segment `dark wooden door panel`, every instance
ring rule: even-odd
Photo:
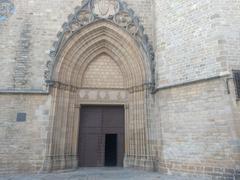
[[[123,130],[124,126],[124,108],[122,107],[117,106],[113,106],[111,107],[104,107],[103,110],[103,127],[106,128],[122,128]]]
[[[81,108],[80,121],[80,128],[100,128],[102,125],[102,110],[100,108],[92,106],[93,107],[91,107],[85,106],[87,107],[83,107]],[[82,122],[81,120],[82,118]]]
[[[116,166],[123,166],[124,146],[124,108],[121,106],[83,106],[80,113],[79,140],[79,145],[78,149],[79,157],[79,167],[101,167],[105,165],[106,159],[106,152],[110,153],[109,159],[111,156],[112,158],[116,156]],[[109,144],[105,139],[107,134],[116,134],[116,152],[112,150],[111,145],[113,146],[114,142]],[[114,156],[114,152],[116,153]]]
[[[81,142],[82,146],[80,148],[80,160],[81,158],[80,165],[82,167],[95,167],[99,166],[98,160],[99,162],[98,155],[98,143],[99,145],[98,139],[98,135],[96,134],[88,134],[84,136],[81,138]]]
[[[120,133],[118,134],[117,145],[118,148],[117,151],[118,149],[117,154],[117,166],[121,167],[123,166],[124,154],[124,150],[125,144],[124,146],[125,141],[124,137],[124,133]]]

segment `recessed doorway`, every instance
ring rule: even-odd
[[[82,106],[80,111],[79,140],[78,152],[79,162],[79,167],[93,167],[116,166],[121,167],[123,166],[124,150],[124,106]]]

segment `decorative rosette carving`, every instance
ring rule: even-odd
[[[127,28],[130,23],[132,22],[132,18],[129,16],[128,12],[121,12],[117,13],[114,17],[114,22],[120,26],[126,28]]]
[[[79,11],[76,17],[77,21],[80,25],[81,26],[87,25],[88,24],[94,20],[94,17],[92,13],[86,10],[82,10],[84,11]]]

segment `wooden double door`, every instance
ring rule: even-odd
[[[78,152],[79,158],[79,167],[95,167],[114,166],[123,167],[124,149],[124,106],[82,106],[80,111],[79,140]]]

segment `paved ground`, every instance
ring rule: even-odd
[[[203,178],[205,177],[200,178],[190,177],[171,176],[161,175],[159,173],[155,173],[140,171],[128,169],[112,168],[84,168],[82,169],[77,170],[79,171],[56,173],[48,174],[26,175],[3,176],[0,176],[0,180],[160,180],[158,179],[165,180],[211,180],[208,178]]]

